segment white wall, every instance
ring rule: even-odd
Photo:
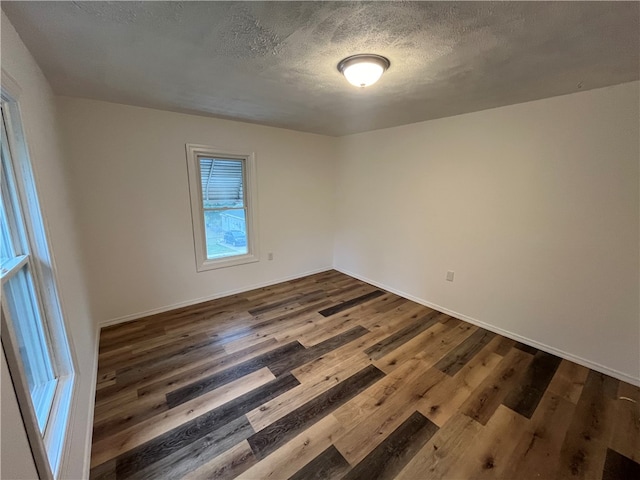
[[[73,207],[69,194],[69,188],[64,156],[59,140],[58,121],[54,98],[46,79],[3,12],[1,28],[1,39],[2,69],[16,81],[22,91],[19,100],[26,139],[29,149],[42,211],[48,233],[49,245],[54,262],[59,292],[70,341],[75,354],[76,366],[76,391],[67,446],[67,455],[63,461],[62,474],[64,478],[81,478],[88,467],[88,455],[87,442],[91,432],[95,384],[96,350],[96,327],[90,315]],[[31,455],[29,451],[24,451],[24,455]],[[5,399],[4,388],[1,399]]]
[[[4,348],[0,354],[0,385],[2,396],[0,422],[0,478],[15,480],[32,480],[38,477],[36,466],[33,458],[30,453],[30,447],[25,427],[23,423],[17,399],[5,358]]]
[[[332,211],[335,156],[335,141],[328,137],[210,118],[80,99],[60,98],[59,103],[81,224],[82,240],[88,251],[88,281],[96,320],[100,322],[136,315],[285,279],[331,267],[334,229]],[[196,273],[185,149],[185,143],[206,144],[229,150],[255,152],[258,175],[258,209],[260,262],[240,266]],[[267,252],[274,252],[274,261],[267,261]]]
[[[469,114],[340,138],[337,196],[337,226],[334,261],[337,268],[476,321],[485,322],[490,328],[525,338],[631,381],[640,382],[639,257],[639,82],[632,83]],[[446,270],[455,271],[455,282],[445,282]]]

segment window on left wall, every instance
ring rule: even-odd
[[[62,316],[44,224],[39,205],[34,177],[20,119],[19,104],[2,88],[1,121],[0,233],[1,325],[2,346],[5,351],[12,380],[36,465],[41,478],[58,478],[69,417],[74,379],[73,362]]]

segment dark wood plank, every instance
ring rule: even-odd
[[[271,363],[282,359],[301,351],[306,350],[299,342],[295,341],[243,362],[238,365],[222,371],[191,384],[168,393],[166,396],[169,409],[174,407],[242,377],[248,374],[270,365]]]
[[[161,457],[144,468],[140,468],[140,464],[147,462],[145,457],[135,459],[133,465],[119,460],[116,469],[118,480],[125,479],[136,480],[165,478],[170,479],[180,478],[235,446],[255,432],[244,415],[168,455]]]
[[[130,475],[134,472],[142,469],[216,431],[264,403],[299,385],[298,381],[291,373],[280,377],[262,386],[196,418],[188,421],[164,434],[157,437],[119,456],[117,462],[117,469],[118,475]]]
[[[480,328],[456,347],[440,360],[436,363],[435,367],[448,375],[453,376],[465,365],[491,340],[497,335],[494,333]]]
[[[626,457],[611,449],[607,449],[607,453],[602,478],[602,480],[636,480],[640,479],[640,464]]]
[[[265,457],[302,431],[357,395],[380,379],[384,377],[384,373],[370,365],[313,399],[255,434],[248,439],[249,443],[257,458],[261,459]]]
[[[116,460],[112,459],[90,470],[90,480],[116,480]]]
[[[288,479],[291,480],[321,480],[339,478],[341,479],[351,466],[335,447],[331,445],[313,460]]]
[[[378,297],[386,293],[380,290],[376,290],[372,292],[349,300],[325,309],[318,312],[325,317],[329,317],[330,316],[367,301]]]
[[[438,430],[437,426],[418,412],[415,412],[397,428],[379,445],[351,470],[343,479],[348,480],[372,480],[376,479],[383,480],[392,480],[422,448],[427,442]]]
[[[372,360],[378,360],[392,351],[398,348],[408,341],[437,323],[438,319],[442,314],[436,311],[433,311],[419,318],[415,321],[381,341],[370,347],[364,351]]]
[[[519,385],[515,386],[511,392],[506,397],[503,403],[507,407],[528,418],[531,418],[556,371],[562,359],[546,352],[538,351],[529,365]]]
[[[518,342],[517,341],[513,347],[514,348],[515,348],[529,354],[534,355],[538,352],[538,349],[534,347]]]
[[[495,353],[499,355],[504,357],[515,345],[516,344],[515,340],[509,339],[511,338],[501,337],[500,342],[497,348],[496,347]]]

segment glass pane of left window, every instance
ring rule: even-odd
[[[44,431],[52,404],[55,391],[56,379],[51,360],[51,353],[47,344],[41,314],[38,307],[32,278],[26,265],[5,282],[3,289],[3,293],[9,312],[18,345],[19,354],[23,365],[40,430]]]

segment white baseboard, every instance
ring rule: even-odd
[[[589,360],[522,336],[468,316],[451,310],[426,300],[401,291],[384,284],[367,278],[353,272],[334,266],[333,268],[342,273],[380,288],[417,303],[447,314],[503,336],[526,344],[602,373],[634,385],[640,386],[640,379]]]
[[[105,327],[127,322],[153,315],[166,312],[175,309],[189,306],[245,292],[256,289],[261,288],[323,272],[333,269],[332,265],[318,269],[297,274],[239,288],[217,293],[213,295],[189,300],[141,312],[99,322],[100,329]]]
[[[94,340],[94,354],[89,387],[91,389],[89,401],[87,405],[79,404],[80,389],[79,391],[80,379],[77,372],[75,376],[72,397],[72,406],[70,410],[70,416],[66,434],[65,445],[58,478],[70,478],[69,467],[69,461],[72,427],[75,423],[77,415],[77,411],[82,408],[87,408],[87,426],[83,442],[85,455],[82,467],[82,478],[88,479],[90,474],[91,454],[94,411],[95,396],[97,387],[97,376],[99,348],[99,328],[97,328]]]

